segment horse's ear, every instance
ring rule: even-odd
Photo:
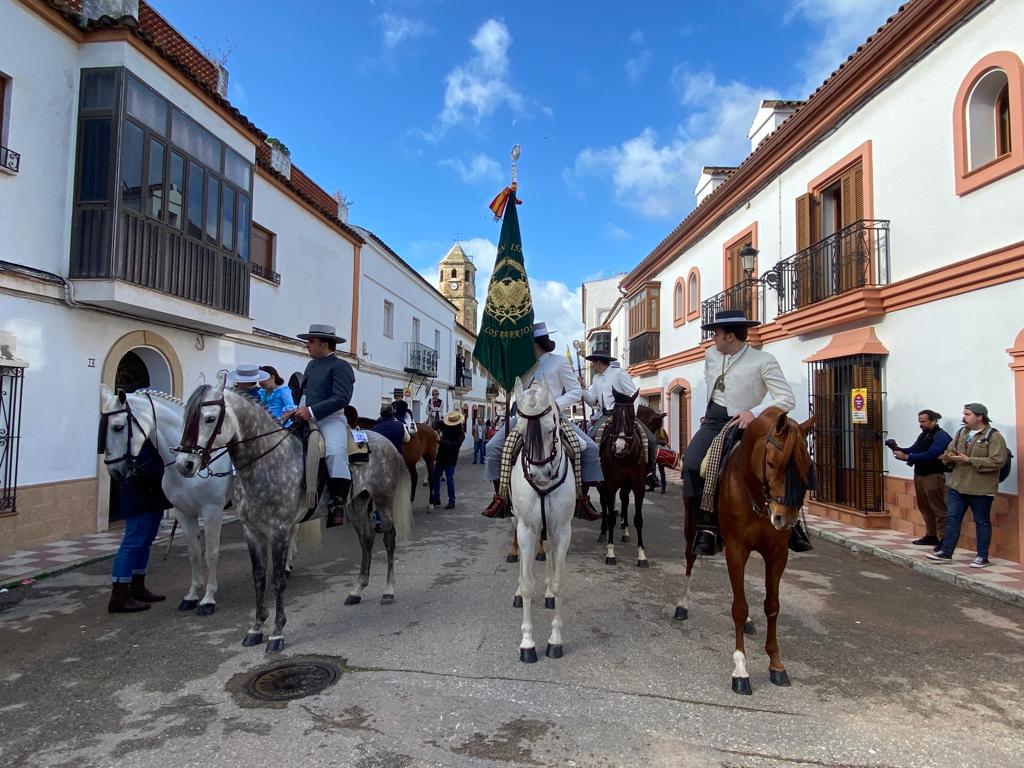
[[[125,404],[126,400],[126,393],[124,389],[117,389],[117,398],[120,404]]]
[[[211,394],[211,399],[218,399],[222,397],[226,384],[228,371],[221,369],[217,375],[217,382],[213,386]]]
[[[810,434],[813,430],[815,425],[815,418],[812,414],[807,420],[799,424],[799,428],[801,432],[805,437]]]
[[[779,434],[785,433],[787,431],[789,418],[787,412],[781,412],[776,421],[775,428],[775,432]]]
[[[101,382],[100,386],[100,390],[101,400],[103,404],[107,403],[110,399],[114,397],[114,391],[107,385]]]

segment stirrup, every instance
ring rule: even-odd
[[[717,543],[717,530],[709,527],[699,527],[694,543],[692,551],[696,554],[704,556],[714,556],[718,552]]]

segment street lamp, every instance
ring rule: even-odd
[[[739,253],[739,256],[745,277],[750,280],[754,271],[759,251],[750,244],[745,244]]]

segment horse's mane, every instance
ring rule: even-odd
[[[152,389],[141,389],[129,394],[145,395],[149,395],[165,401],[172,404],[180,406],[184,406],[185,404],[183,400],[160,390]]]
[[[782,445],[782,455],[778,463],[785,473],[785,492],[787,504],[792,501],[791,506],[800,506],[796,502],[798,496],[801,504],[805,490],[815,490],[815,481],[812,463],[807,449],[806,438],[799,426],[793,419],[786,416],[787,427]],[[765,411],[747,427],[741,445],[743,452],[742,466],[752,466],[752,454],[758,441],[769,437],[783,412],[775,406]]]
[[[625,433],[628,437],[632,432],[636,417],[632,403],[616,403],[613,408],[612,417],[612,429],[615,434]]]
[[[183,429],[181,442],[181,446],[195,446],[198,441],[199,420],[201,411],[200,405],[205,399],[210,387],[207,383],[199,386],[190,396],[185,404]]]

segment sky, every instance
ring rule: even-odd
[[[330,193],[340,190],[351,203],[350,221],[371,230],[437,286],[437,263],[457,239],[478,265],[477,295],[482,304],[495,256],[499,227],[486,206],[510,179],[510,149],[519,142],[519,215],[536,316],[567,341],[582,337],[581,282],[632,269],[694,208],[694,188],[702,165],[736,165],[749,153],[748,131],[761,98],[805,99],[899,7],[895,0],[681,0],[497,3],[486,0],[306,0],[296,4],[258,0],[152,0],[155,9],[187,37],[229,69],[229,100],[263,130],[286,143],[294,162]]]

